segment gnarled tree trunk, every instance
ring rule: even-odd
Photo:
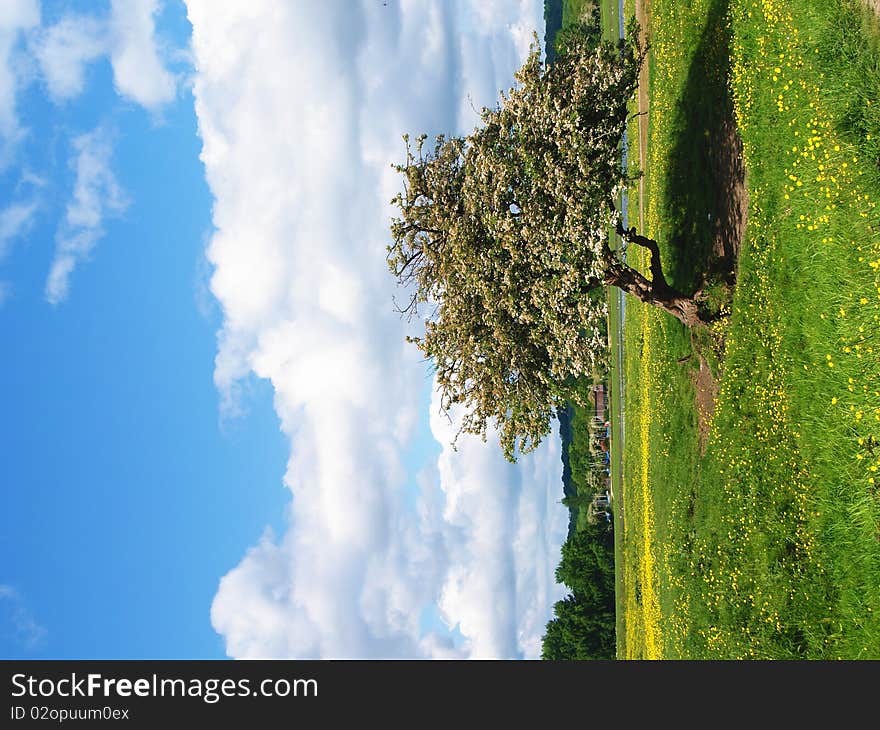
[[[619,288],[641,301],[659,308],[673,316],[689,328],[706,327],[709,323],[701,316],[699,304],[695,297],[688,296],[669,285],[662,271],[659,247],[656,241],[636,233],[634,228],[627,229],[618,223],[617,232],[625,240],[648,249],[651,254],[650,267],[651,275],[650,279],[637,270],[621,262],[613,255],[606,270],[605,283]]]

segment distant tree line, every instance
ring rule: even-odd
[[[542,660],[581,660],[614,659],[616,655],[616,639],[614,557],[613,533],[609,527],[600,523],[586,526],[568,537],[562,548],[562,559],[556,571],[556,580],[569,588],[572,592],[554,605],[554,616],[547,625],[542,647]]]
[[[545,32],[544,43],[546,62],[550,65],[555,59],[556,55],[554,41],[557,34],[562,28],[563,16],[563,4],[562,0],[545,0],[544,7]]]

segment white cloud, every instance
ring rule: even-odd
[[[39,649],[45,644],[48,633],[44,626],[38,623],[30,611],[22,595],[12,586],[0,584],[0,631],[10,638],[28,653]]]
[[[27,233],[34,221],[40,205],[38,198],[32,189],[41,187],[46,183],[29,171],[25,171],[21,175],[15,190],[17,194],[23,189],[28,188],[27,198],[11,203],[0,211],[0,264],[8,256],[15,240]],[[12,295],[13,287],[9,281],[0,281],[0,308],[4,305]]]
[[[12,242],[26,231],[32,222],[38,207],[36,201],[14,203],[8,206],[0,212],[0,263],[8,255]]]
[[[24,133],[19,124],[16,108],[16,94],[21,81],[21,65],[16,56],[16,48],[22,32],[30,29],[39,24],[39,6],[37,0],[5,0],[0,6],[0,169],[6,164],[12,148]]]
[[[37,34],[32,46],[39,63],[51,97],[56,101],[71,98],[81,93],[84,87],[85,65],[106,54],[108,43],[105,24],[97,19],[89,16],[66,16],[54,25]]]
[[[535,454],[521,458],[515,467],[504,460],[496,435],[492,434],[488,445],[475,437],[459,438],[457,450],[444,449],[437,464],[446,502],[441,522],[450,570],[443,581],[440,610],[450,624],[459,623],[462,633],[469,638],[470,656],[482,657],[539,656],[540,642],[553,602],[562,596],[553,576],[567,525],[567,511],[561,507],[561,464],[560,443],[555,433]],[[457,418],[451,422],[439,412],[439,400],[435,392],[431,413],[431,431],[441,444],[447,444],[455,437]]]
[[[111,48],[110,53],[116,87],[120,93],[152,110],[174,99],[176,82],[173,76],[165,69],[157,49],[154,17],[158,10],[158,0],[111,0],[110,33]]]
[[[267,534],[222,580],[211,610],[212,621],[232,656],[535,656],[553,602],[562,592],[552,579],[566,527],[558,443],[554,439],[514,467],[503,460],[497,443],[464,438],[453,454],[447,424],[422,412],[428,378],[417,351],[403,341],[408,326],[393,311],[394,282],[384,266],[391,198],[400,184],[389,165],[403,156],[402,133],[468,131],[477,119],[467,100],[492,105],[524,57],[523,28],[541,28],[542,3],[496,0],[493,13],[483,17],[480,3],[410,1],[293,3],[190,0],[187,13],[193,26],[194,92],[207,179],[214,196],[214,232],[206,254],[214,269],[210,287],[224,313],[214,376],[227,408],[234,408],[237,383],[252,373],[272,381],[275,407],[291,449],[285,480],[293,495],[285,534]],[[465,636],[464,646],[455,646],[443,632],[421,630],[420,616],[431,605]],[[444,447],[438,463],[432,463],[413,442],[419,432]],[[419,470],[417,499],[407,493]]]
[[[69,279],[77,264],[88,257],[104,233],[103,225],[105,218],[121,214],[127,205],[127,200],[111,169],[112,144],[109,134],[101,127],[93,131],[75,138],[72,142],[75,154],[71,162],[76,174],[72,197],[67,206],[64,220],[57,233],[55,254],[46,283],[46,297],[50,303],[57,304],[66,298],[69,287]]]
[[[30,45],[38,61],[50,95],[56,101],[72,98],[83,92],[86,66],[104,56],[109,56],[116,88],[118,93],[153,111],[174,99],[176,92],[176,78],[165,67],[158,45],[155,29],[155,19],[159,6],[156,0],[112,0],[108,17],[71,14],[65,16],[55,24],[36,33]]]

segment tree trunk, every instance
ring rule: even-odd
[[[668,284],[662,271],[659,247],[656,241],[637,234],[634,228],[626,229],[619,223],[616,231],[627,241],[642,246],[651,252],[650,270],[651,280],[637,270],[621,262],[614,256],[609,263],[605,277],[605,283],[619,288],[635,297],[639,300],[657,307],[670,314],[689,328],[706,327],[709,323],[702,318],[697,300],[677,290]]]
[[[705,326],[709,324],[700,317],[698,304],[693,298],[689,297],[662,283],[658,285],[636,270],[623,264],[615,263],[608,270],[606,277],[606,284],[617,287],[630,294],[639,300],[657,307],[670,314],[690,328]]]

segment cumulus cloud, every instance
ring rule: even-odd
[[[47,300],[54,305],[64,300],[68,293],[70,277],[78,263],[87,258],[104,234],[104,222],[106,218],[118,215],[127,207],[127,200],[111,169],[112,145],[109,133],[100,127],[93,131],[75,138],[72,143],[74,154],[71,164],[76,174],[72,197],[66,208],[65,217],[56,235],[55,255],[50,268],[45,290]]]
[[[496,441],[485,444],[476,437],[459,438],[457,451],[445,448],[437,463],[445,502],[442,519],[437,521],[443,531],[447,568],[441,587],[439,610],[449,625],[457,625],[468,641],[467,647],[470,657],[534,657],[540,655],[540,642],[553,602],[561,597],[559,586],[555,583],[554,572],[566,526],[566,511],[560,507],[561,476],[559,439],[553,438],[534,455],[521,458],[517,466],[506,462]],[[439,413],[439,400],[436,393],[432,404],[431,431],[441,444],[447,444],[455,437],[457,418],[450,421]]]
[[[0,629],[6,637],[18,645],[27,653],[38,650],[45,644],[48,633],[44,626],[38,623],[30,611],[22,595],[12,586],[0,584]]]
[[[157,48],[154,17],[158,10],[158,0],[111,0],[111,13],[109,26],[110,38],[110,52],[115,84],[119,92],[148,108],[154,109],[172,100],[175,95],[175,79],[164,67]]]
[[[252,374],[272,382],[275,408],[291,447],[284,481],[293,494],[284,534],[267,533],[221,581],[211,612],[212,623],[235,657],[535,656],[553,603],[563,593],[552,577],[568,521],[561,497],[560,447],[554,438],[515,466],[505,462],[496,443],[464,438],[453,453],[449,421],[424,411],[431,380],[415,349],[403,341],[409,327],[393,310],[394,282],[384,267],[391,199],[400,184],[390,165],[403,157],[402,133],[469,131],[478,120],[473,107],[494,104],[526,54],[533,30],[543,25],[540,1],[493,0],[492,4],[413,1],[292,3],[191,0],[186,5],[193,28],[194,92],[206,177],[214,197],[214,231],[206,253],[213,270],[210,287],[223,312],[214,377],[226,409],[235,409],[238,383]],[[445,626],[421,618],[433,609]],[[463,639],[453,640],[448,630],[455,627]]]
[[[157,0],[112,0],[108,17],[73,14],[66,15],[55,24],[35,33],[31,44],[51,97],[56,101],[72,98],[81,93],[84,87],[85,70],[88,64],[109,55],[115,86],[119,94],[130,99],[151,110],[155,110],[174,99],[176,92],[176,78],[165,67],[158,46],[155,29],[155,17],[159,9]]]
[[[39,6],[37,0],[8,0],[0,4],[0,169],[5,165],[12,149],[23,133],[19,123],[16,107],[16,95],[22,76],[20,61],[16,57],[16,48],[21,38],[21,34],[39,24]]]

